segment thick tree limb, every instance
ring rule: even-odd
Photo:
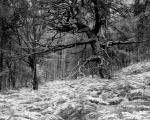
[[[137,44],[148,42],[150,42],[149,40],[144,40],[146,41],[130,41],[122,42],[120,41],[116,42],[112,42],[111,44],[111,41],[108,45],[108,46],[121,45],[134,44],[134,43]]]
[[[75,46],[85,45],[89,44],[96,43],[96,40],[92,40],[90,41],[78,43],[74,43],[66,45],[62,45],[52,46],[48,49],[47,50],[35,53],[31,53],[34,54],[43,54],[47,53],[56,52],[64,49],[76,47]],[[137,44],[141,43],[150,42],[150,41],[146,41],[148,40],[144,41],[134,41],[120,42],[121,41],[117,42],[111,42],[107,45],[110,47],[114,46],[115,45],[119,45],[132,44],[136,43]],[[104,44],[100,44],[100,47],[104,48],[107,46]]]
[[[49,46],[50,47],[46,50],[36,52],[29,54],[21,55],[15,56],[17,57],[11,56],[9,57],[11,58],[15,58],[17,59],[25,57],[32,55],[35,55],[36,54],[40,56],[41,55],[47,54],[55,52],[66,49],[75,47],[76,46],[86,45],[89,44],[96,43],[96,40],[92,40],[90,41],[82,42],[69,44],[63,45]],[[133,43],[138,44],[148,42],[150,42],[150,41],[146,40],[144,41],[134,41],[120,42],[121,41],[115,42],[109,42],[109,43],[108,45],[102,44],[100,44],[100,47],[103,48],[108,47],[112,47],[118,45],[126,45],[135,44]]]

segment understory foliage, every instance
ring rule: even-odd
[[[35,120],[109,120],[107,119],[116,120],[142,120],[140,119],[146,120],[150,119],[150,115],[149,112],[150,108],[149,104],[150,98],[149,94],[150,72],[149,73],[150,66],[150,62],[141,62],[143,63],[138,63],[125,68],[119,72],[115,73],[115,78],[111,80],[95,78],[91,78],[87,77],[81,79],[75,80],[60,81],[60,80],[56,81],[52,81],[40,86],[38,91],[34,91],[31,89],[23,88],[18,91],[14,90],[11,90],[0,95],[0,119],[9,120],[7,119],[14,120],[30,120],[28,119]]]

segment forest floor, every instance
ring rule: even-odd
[[[24,88],[20,90],[10,90],[4,94],[0,94],[0,120],[150,120],[150,62],[139,63],[135,64],[123,69],[115,74],[113,79],[107,80],[109,79],[89,78],[82,78],[77,80],[57,81],[49,82],[40,86],[38,91],[34,91],[30,89]]]

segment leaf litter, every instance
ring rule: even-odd
[[[142,120],[150,120],[150,87],[148,83],[150,80],[150,62],[142,63],[138,63],[130,66],[117,73],[114,78],[109,80],[105,79],[96,78],[82,78],[75,80],[59,80],[46,83],[40,86],[38,91],[34,91],[30,89],[25,88],[18,90],[11,90],[4,94],[0,94],[0,120]]]

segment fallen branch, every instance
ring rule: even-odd
[[[40,55],[47,54],[59,51],[66,49],[71,48],[78,46],[85,45],[89,44],[96,43],[96,40],[90,40],[92,41],[81,42],[75,43],[64,45],[49,46],[48,45],[48,49],[43,51],[40,51],[28,54],[23,55],[11,56],[7,57],[7,59],[10,58],[17,58],[17,59],[33,55]],[[135,43],[138,44],[148,42],[150,41],[146,40],[144,41],[134,41],[120,42],[121,41],[115,42],[109,42],[108,45],[102,44],[100,44],[100,46],[101,48],[110,47],[117,45],[133,44]]]

